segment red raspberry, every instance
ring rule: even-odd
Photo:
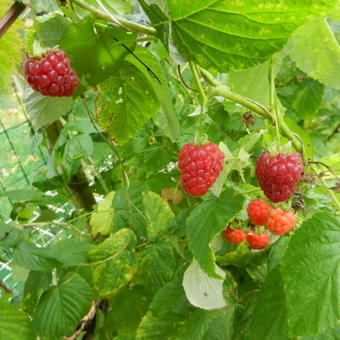
[[[181,171],[181,183],[184,190],[189,194],[193,196],[201,196],[206,193],[216,180],[223,167],[224,155],[214,143],[207,143],[201,146],[197,146],[190,143],[184,146],[180,151],[179,156],[179,167]]]
[[[247,209],[248,216],[251,221],[254,225],[258,225],[261,226],[265,224],[268,218],[270,212],[272,208],[266,204],[263,200],[259,199],[256,199],[249,203]]]
[[[269,237],[267,232],[265,231],[260,234],[256,234],[253,230],[248,230],[247,234],[246,239],[252,249],[261,249],[267,247],[269,243]]]
[[[71,67],[67,56],[64,51],[59,50],[57,51],[52,51],[42,58],[33,57],[28,60],[25,65],[25,77],[27,81],[35,91],[37,91],[46,96],[71,96],[78,84],[79,80],[75,72]]]
[[[281,153],[275,156],[271,156],[267,151],[262,153],[256,163],[256,175],[261,187],[265,194],[271,201],[276,203],[288,200],[293,194],[300,179],[303,171],[303,166],[300,154],[298,153],[283,154]]]
[[[224,236],[228,242],[237,244],[242,242],[245,238],[245,233],[240,229],[231,229],[227,228],[223,233]]]
[[[283,235],[287,233],[293,229],[295,227],[296,223],[296,219],[294,214],[293,211],[284,211],[279,208],[275,208],[277,209],[273,209],[265,225],[273,234],[278,235]]]

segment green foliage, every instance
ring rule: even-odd
[[[35,338],[28,316],[17,306],[16,306],[9,301],[9,296],[5,293],[0,300],[1,315],[0,316],[0,334],[1,338],[11,340],[32,340]]]
[[[129,139],[152,117],[158,112],[158,105],[154,96],[153,91],[142,73],[137,68],[130,64],[125,64],[124,67],[120,68],[116,74],[100,85],[101,90],[104,95],[101,95],[98,100],[99,113],[99,122],[105,131],[109,132],[117,141],[121,143],[125,142]]]
[[[222,72],[232,69],[238,70],[253,66],[266,60],[268,56],[281,49],[295,29],[314,14],[318,14],[322,11],[330,10],[335,3],[334,1],[300,1],[296,4],[286,0],[279,3],[273,0],[261,4],[251,1],[229,2],[223,1],[207,2],[203,0],[199,1],[193,0],[189,1],[183,6],[181,0],[170,0],[168,2],[172,28],[175,42],[181,53],[191,60],[198,62],[202,67],[213,67]]]
[[[186,221],[186,230],[190,249],[194,257],[199,263],[201,267],[209,276],[219,278],[221,277],[215,272],[214,256],[209,244],[217,234],[225,229],[226,224],[234,218],[240,211],[243,205],[244,199],[243,197],[235,194],[232,189],[228,189],[223,192],[219,198],[213,198],[202,203],[193,209]]]
[[[340,48],[326,20],[319,19],[307,23],[298,30],[291,40],[289,45],[290,49],[289,54],[296,63],[299,68],[313,78],[328,86],[339,89],[339,77],[337,72],[340,61]],[[318,39],[309,39],[308,37],[316,36],[317,34]]]
[[[67,335],[71,335],[82,317],[87,313],[91,306],[91,291],[87,282],[77,274],[73,273],[62,277],[57,285],[51,287],[41,297],[38,307],[33,314],[33,324],[37,333],[40,335],[45,335],[49,337]]]
[[[48,97],[44,96],[39,93],[34,91],[30,88],[27,88],[25,92],[24,102],[32,123],[35,128],[40,128],[49,124],[53,123],[61,117],[67,114],[71,109],[73,105],[73,101],[72,98],[66,97]]]
[[[283,261],[283,276],[285,287],[287,294],[287,304],[289,315],[288,324],[290,332],[295,335],[305,335],[318,333],[328,328],[335,326],[339,316],[339,310],[337,302],[339,298],[338,266],[339,260],[339,229],[340,223],[339,218],[335,217],[328,213],[318,213],[310,219],[305,221],[292,237]],[[318,308],[322,303],[322,309]]]
[[[50,1],[31,0],[23,18],[25,26],[13,26],[1,40],[0,90],[1,124],[8,129],[0,135],[2,144],[0,210],[6,205],[10,211],[0,224],[0,287],[4,292],[0,301],[0,338],[58,340],[66,337],[116,340],[222,340],[334,340],[339,338],[339,218],[339,130],[340,96],[337,71],[340,28],[335,0],[229,1],[178,0]],[[255,171],[257,157],[266,150],[276,153],[288,150],[301,152],[305,165],[304,174],[292,199],[271,206],[294,211],[297,221],[295,229],[282,238],[270,233],[270,246],[260,250],[251,249],[246,240],[237,245],[226,241],[222,232],[227,228],[265,230],[265,226],[252,226],[247,215],[247,205],[255,198],[265,198],[257,180]],[[23,55],[33,56],[55,49],[64,49],[81,81],[72,97],[45,97],[27,87],[22,76],[23,67],[17,64]],[[189,196],[182,187],[181,171],[178,166],[178,152],[187,143],[203,144],[214,142],[224,154],[223,170],[205,196]],[[29,118],[25,131],[7,128],[19,122],[16,117]],[[3,93],[14,74],[17,102],[11,99],[14,93]],[[334,20],[325,21],[327,12]]]

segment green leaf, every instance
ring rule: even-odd
[[[88,312],[91,306],[92,297],[90,287],[86,281],[76,273],[72,273],[64,276],[57,286],[50,287],[42,296],[36,310],[33,314],[33,322],[35,329],[39,335],[45,335],[50,337],[57,336],[69,336],[73,333],[82,317]]]
[[[38,40],[42,47],[54,47],[57,45],[64,34],[68,29],[70,25],[70,21],[64,17],[60,15],[56,15],[48,20],[37,24],[36,31],[36,35]]]
[[[137,264],[134,252],[129,251],[136,245],[136,238],[133,232],[128,229],[121,229],[91,250],[87,253],[91,262],[93,285],[99,297],[107,297],[115,294],[127,283],[132,279],[137,269]]]
[[[293,100],[290,106],[297,112],[298,116],[304,119],[313,119],[319,108],[322,102],[324,91],[324,86],[317,81],[312,79],[308,79],[299,84],[293,96]]]
[[[79,22],[72,23],[69,28],[60,41],[60,48],[64,50],[68,55],[70,59],[72,68],[75,69],[82,85],[86,86],[95,85],[109,77],[117,70],[117,68],[129,52],[120,44],[115,40],[130,40],[133,42],[124,44],[133,51],[135,36],[120,28],[111,27],[102,31],[98,28],[94,28],[92,19],[87,18]]]
[[[48,289],[50,285],[52,280],[52,276],[51,272],[30,271],[30,272],[25,283],[24,290],[24,303],[27,311],[31,314],[36,307],[37,303],[44,291]]]
[[[174,272],[175,266],[175,259],[172,246],[169,241],[161,241],[152,244],[152,246],[147,248],[139,253],[140,261],[139,273],[139,277],[140,281],[153,291],[156,291],[172,278]]]
[[[340,337],[340,326],[338,326],[334,328],[326,331],[323,333],[317,335],[305,336],[300,338],[300,340],[338,340]]]
[[[90,223],[91,229],[91,233],[92,237],[96,237],[98,235],[107,236],[112,232],[113,224],[114,211],[112,205],[112,201],[115,194],[116,193],[112,192],[105,196],[105,198],[101,201],[100,201],[96,210],[91,214]]]
[[[54,254],[54,257],[61,263],[63,268],[72,267],[87,262],[87,251],[92,248],[92,245],[84,241],[79,241],[72,239],[63,240],[59,241],[53,245],[52,244],[51,250]]]
[[[191,304],[197,307],[208,310],[221,308],[226,306],[226,302],[223,296],[223,280],[218,279],[209,277],[206,273],[202,271],[197,261],[194,260],[187,269],[184,274],[183,281],[183,285],[187,298]],[[217,266],[215,268],[215,272],[224,279],[226,273]]]
[[[69,139],[66,144],[63,155],[63,163],[65,167],[70,167],[74,160],[87,159],[92,154],[93,150],[93,142],[90,136],[85,134],[80,134]]]
[[[318,19],[307,23],[299,29],[289,43],[289,55],[296,63],[299,68],[313,78],[328,86],[332,87],[336,89],[340,89],[340,76],[338,71],[340,66],[340,48],[326,20]]]
[[[303,142],[304,152],[304,156],[309,159],[313,159],[314,157],[314,150],[313,146],[312,137],[306,131],[306,129],[301,128],[296,122],[296,121],[289,117],[284,117],[284,120],[290,129],[290,130],[299,135]]]
[[[267,60],[266,62],[251,68],[241,71],[233,71],[229,72],[228,83],[234,92],[244,96],[250,98],[259,103],[267,107],[269,105],[269,101],[270,85],[268,76],[269,68],[269,63]]]
[[[129,227],[135,232],[138,237],[142,236],[146,236],[146,218],[144,215],[143,192],[146,192],[147,190],[145,186],[137,183],[132,183],[128,189],[124,188],[117,190],[113,198],[114,218],[114,223],[113,230],[117,231],[122,228]]]
[[[278,267],[269,273],[260,291],[258,292],[249,309],[249,318],[246,324],[241,327],[243,333],[240,338],[247,340],[255,340],[259,339],[264,340],[285,340],[289,339],[288,335],[287,314],[285,303],[285,294],[284,294],[282,278],[280,271],[281,267]]]
[[[27,201],[32,201],[41,199],[46,195],[43,193],[35,190],[21,189],[16,189],[18,190],[13,190],[0,193],[0,197],[4,197],[5,195],[9,199],[14,202]]]
[[[24,101],[26,109],[35,128],[40,128],[51,124],[56,121],[62,116],[66,115],[71,109],[73,105],[73,99],[70,97],[54,97],[44,96],[29,87],[27,87],[24,94]]]
[[[149,82],[141,71],[132,64],[125,63],[123,67],[121,67],[106,81],[100,84],[100,92],[97,103],[98,108],[99,122],[103,129],[115,138],[118,142],[122,143],[126,142],[152,117],[158,112],[158,105],[152,88]]]
[[[5,340],[34,340],[35,337],[32,331],[32,326],[30,321],[27,315],[17,306],[15,306],[9,302],[9,297],[7,294],[3,294],[0,300],[0,308],[1,312],[0,315],[0,338]]]
[[[147,235],[150,240],[155,240],[161,233],[165,231],[168,223],[174,216],[174,215],[167,202],[161,198],[158,194],[151,192],[147,192],[144,196],[143,200],[145,208],[145,213],[148,219],[147,231]]]
[[[23,267],[27,269],[38,271],[48,271],[55,267],[58,263],[54,257],[53,253],[47,248],[38,248],[32,243],[28,241],[21,241],[14,249],[13,258],[16,263]]]
[[[107,324],[103,326],[108,330],[111,329],[118,334],[118,338],[121,336],[126,338],[130,337],[134,339],[137,328],[142,318],[147,312],[151,297],[145,288],[139,286],[135,286],[132,288],[122,290],[111,299],[111,310],[108,314],[107,318]]]
[[[274,0],[269,0],[265,2],[256,2],[248,0],[235,2],[225,1],[188,0],[184,3],[180,0],[169,0],[168,2],[174,40],[177,47],[182,54],[189,59],[198,63],[204,67],[213,67],[222,72],[232,69],[237,70],[253,66],[266,60],[269,56],[282,48],[295,29],[306,21],[313,15],[320,15],[332,9],[336,1],[331,0],[320,2],[316,0],[305,0],[297,2],[286,0],[278,2]]]
[[[233,318],[233,308],[224,308],[217,310],[210,311],[202,310],[196,310],[189,316],[188,320],[185,320],[183,325],[179,332],[178,339],[182,339],[209,340],[228,340],[232,338]]]
[[[142,60],[145,65],[141,64],[141,62],[131,55],[126,58],[127,61],[132,64],[141,71],[147,80],[152,89],[154,94],[158,100],[165,113],[168,126],[169,137],[174,141],[180,137],[180,127],[179,122],[172,99],[172,94],[169,87],[169,80],[166,76],[164,71],[162,65],[158,59],[149,51],[144,48],[136,49],[136,54],[138,58]],[[150,75],[150,69],[153,72]],[[144,66],[147,65],[148,69]]]
[[[221,194],[220,198],[216,198],[203,202],[193,209],[186,221],[186,228],[189,247],[194,257],[198,262],[203,270],[211,277],[220,278],[220,277],[215,271],[214,255],[209,245],[210,243],[217,234],[225,229],[225,225],[235,217],[238,212],[242,209],[244,201],[244,196],[236,195],[232,189],[227,189]]]
[[[339,267],[340,255],[339,251],[340,243],[340,221],[338,217],[326,212],[321,212],[306,220],[299,229],[295,232],[290,241],[283,260],[283,276],[287,302],[288,314],[288,323],[290,332],[294,335],[300,335],[316,334],[336,325],[337,320],[340,318],[340,312],[338,302],[340,299],[340,278]]]

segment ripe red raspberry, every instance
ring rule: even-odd
[[[201,146],[197,146],[190,143],[184,146],[180,151],[179,156],[179,167],[181,171],[181,183],[184,190],[189,194],[193,196],[201,196],[206,193],[216,180],[223,167],[224,155],[214,143],[207,143]]]
[[[265,224],[268,218],[270,212],[272,208],[269,206],[264,201],[260,199],[256,199],[249,203],[247,209],[248,216],[252,223],[255,225],[261,226]]]
[[[284,211],[279,208],[275,208],[277,209],[273,209],[265,225],[273,234],[278,235],[283,235],[287,233],[293,229],[295,227],[296,223],[296,219],[294,214],[293,211]]]
[[[269,242],[269,237],[266,231],[262,232],[261,234],[257,234],[252,230],[248,230],[247,234],[246,239],[252,249],[262,249],[268,246]]]
[[[233,243],[237,244],[242,242],[245,238],[245,234],[243,230],[239,229],[231,229],[227,228],[223,233],[224,238],[231,243]]]
[[[78,84],[79,80],[75,72],[71,67],[67,56],[65,52],[60,50],[49,52],[45,57],[41,58],[33,57],[28,60],[25,65],[25,77],[27,81],[35,91],[37,91],[46,96],[71,96]]]
[[[271,156],[267,151],[261,154],[256,163],[256,175],[261,187],[265,194],[271,201],[276,203],[288,200],[292,196],[301,177],[303,170],[303,166],[300,154],[298,153],[283,154],[281,153],[275,156]]]

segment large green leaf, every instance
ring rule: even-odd
[[[90,222],[91,230],[91,234],[94,238],[98,235],[108,236],[112,232],[113,222],[114,211],[112,205],[112,201],[115,193],[111,192],[101,201],[99,202],[96,210],[91,215]]]
[[[285,298],[282,279],[279,266],[269,273],[261,289],[257,294],[249,310],[249,318],[247,324],[240,328],[243,334],[240,338],[247,340],[273,340],[285,340],[289,339],[288,335],[287,314],[285,303]]]
[[[15,306],[9,302],[9,297],[7,294],[3,294],[0,300],[0,338],[5,340],[34,340],[35,338],[32,330],[32,326],[30,321],[28,317],[19,307],[20,306]]]
[[[113,230],[117,231],[122,228],[129,227],[134,230],[137,236],[146,236],[146,218],[144,214],[143,193],[147,191],[146,187],[144,185],[133,183],[128,188],[124,188],[117,190],[113,198],[114,217],[114,221]]]
[[[99,123],[103,129],[115,138],[118,142],[123,143],[127,141],[152,117],[157,113],[159,106],[152,88],[145,76],[138,68],[131,64],[126,63],[121,67],[106,81],[100,84],[100,94],[97,101],[99,118]]]
[[[88,255],[91,262],[90,264],[92,269],[92,281],[97,294],[100,297],[107,297],[115,294],[127,283],[131,280],[137,269],[137,264],[135,254],[131,250],[136,244],[136,238],[133,232],[128,229],[122,229],[89,251]]]
[[[16,263],[23,267],[27,269],[38,271],[48,271],[55,267],[58,263],[53,254],[49,248],[38,248],[32,243],[28,241],[21,241],[14,249],[13,258]]]
[[[297,86],[296,90],[293,96],[293,100],[290,106],[297,112],[298,116],[304,119],[313,119],[319,108],[322,102],[324,91],[324,86],[317,81],[312,79],[308,79],[303,82]]]
[[[234,92],[252,99],[261,104],[268,107],[269,103],[270,85],[269,78],[269,68],[270,64],[267,60],[266,62],[256,66],[247,69],[242,71],[233,71],[229,72],[228,83]]]
[[[338,302],[340,299],[340,273],[339,268],[340,255],[339,251],[340,245],[340,219],[327,212],[320,212],[304,222],[301,227],[295,232],[290,241],[283,260],[283,276],[287,302],[288,314],[288,324],[290,332],[294,335],[301,335],[316,334],[328,328],[335,326],[337,321],[340,317],[340,311]]]
[[[210,247],[210,243],[217,234],[225,229],[226,223],[232,220],[235,216],[242,208],[244,201],[244,197],[236,194],[232,189],[228,189],[223,192],[219,198],[215,198],[202,203],[193,209],[186,221],[186,228],[189,245],[190,250],[204,271],[211,277],[220,278],[220,277],[215,271],[214,254]]]
[[[340,66],[340,48],[328,24],[325,20],[319,19],[307,23],[300,28],[292,38],[289,43],[290,50],[289,53],[290,57],[296,62],[297,66],[311,77],[326,85],[340,90],[340,76],[338,71]]]
[[[58,45],[59,41],[70,26],[70,21],[61,15],[57,15],[41,23],[36,24],[35,31],[36,29],[36,37],[39,41],[42,47],[54,47]]]
[[[302,340],[336,340],[340,339],[340,326],[338,326],[334,328],[326,331],[320,334],[317,335],[305,336],[298,339]]]
[[[67,52],[71,62],[71,66],[76,70],[82,85],[86,86],[91,85],[95,85],[107,78],[115,71],[129,51],[116,41],[119,40],[130,40],[133,42],[126,44],[129,49],[134,49],[134,35],[126,32],[122,29],[113,27],[103,30],[94,27],[91,19],[87,18],[79,22],[73,22],[61,39],[59,44],[60,48]]]
[[[42,296],[36,310],[33,314],[33,321],[35,329],[39,335],[45,335],[50,337],[57,336],[68,336],[73,333],[82,317],[90,310],[92,297],[90,287],[86,281],[76,273],[72,273],[65,276],[58,284],[59,285],[49,288]]]
[[[174,215],[169,206],[167,202],[161,198],[157,193],[149,192],[144,195],[143,201],[145,206],[145,213],[148,219],[147,232],[148,238],[153,241],[161,232],[166,230],[167,223],[174,217]]]
[[[203,67],[214,67],[220,71],[227,71],[231,69],[243,69],[265,61],[270,55],[281,49],[294,30],[313,15],[319,15],[331,9],[335,4],[336,0],[330,0],[321,2],[317,0],[306,0],[298,1],[283,0],[279,2],[275,0],[260,1],[246,0],[242,1],[202,0],[168,0],[169,13],[172,23],[172,32],[177,47],[184,56],[199,63]]]
[[[139,279],[142,283],[152,290],[156,291],[172,278],[175,268],[175,259],[173,249],[171,243],[168,241],[158,241],[157,243],[153,243],[152,246],[146,248],[138,254],[140,258]]]
[[[179,138],[180,134],[180,127],[179,123],[173,102],[172,98],[172,94],[169,87],[169,81],[166,76],[161,63],[151,52],[143,48],[138,48],[135,52],[137,56],[144,64],[131,55],[126,58],[127,61],[132,64],[142,72],[150,85],[152,87],[153,91],[165,113],[168,126],[167,127],[169,137],[173,140]],[[146,64],[148,68],[145,67]]]
[[[56,121],[62,116],[66,115],[71,109],[73,105],[73,99],[70,97],[52,97],[44,96],[29,87],[27,87],[24,94],[24,101],[26,109],[35,128],[40,128],[51,124]]]

